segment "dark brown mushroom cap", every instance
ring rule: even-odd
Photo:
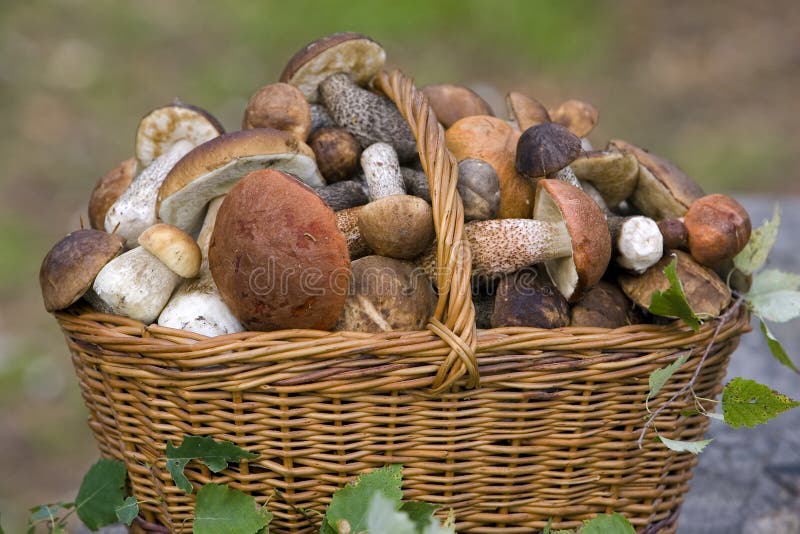
[[[677,218],[667,218],[656,222],[663,237],[663,243],[664,249],[678,249],[685,250],[688,246],[688,236],[686,227],[683,221]]]
[[[509,116],[516,122],[518,127],[523,131],[535,125],[552,122],[546,108],[537,100],[521,93],[517,92],[509,92],[506,97],[506,103]]]
[[[519,173],[530,178],[544,177],[560,170],[568,165],[581,154],[581,143],[579,138],[563,126],[553,123],[544,123],[529,128],[522,133],[517,144],[515,166]]]
[[[347,292],[350,262],[344,237],[337,227],[334,214],[312,190],[288,174],[271,169],[252,172],[243,178],[231,189],[219,209],[208,253],[209,267],[223,299],[232,312],[247,329],[266,330],[292,328],[331,329],[336,323],[342,310]]]
[[[307,141],[311,128],[311,109],[302,92],[294,86],[284,83],[274,83],[261,88],[251,97],[245,111],[242,123],[242,129],[267,128],[272,128],[290,133],[301,141]]]
[[[350,291],[336,329],[342,331],[379,332],[399,330],[422,330],[428,322],[434,310],[436,299],[430,280],[412,263],[381,256],[371,255],[352,262],[351,267]]]
[[[642,322],[642,317],[638,310],[619,287],[606,281],[602,280],[587,291],[573,306],[570,313],[570,325],[605,328],[616,328]]]
[[[111,260],[120,253],[124,245],[124,240],[119,236],[92,229],[82,229],[69,234],[53,246],[44,259],[40,269],[39,278],[42,294],[46,310],[50,312],[66,308],[78,300],[91,286],[100,270]]]
[[[327,77],[338,72],[346,72],[358,84],[363,86],[376,75],[385,62],[385,52],[379,43],[364,35],[351,32],[344,32],[326,36],[310,43],[293,55],[282,72],[279,81],[292,84],[301,90],[310,103],[316,103],[319,97],[318,86]]]
[[[689,208],[684,218],[688,239],[689,250],[692,256],[700,263],[707,266],[713,267],[736,256],[744,247],[750,239],[751,229],[751,223],[748,213],[735,199],[723,194],[711,194],[696,200]]]
[[[535,269],[526,269],[504,277],[497,286],[493,312],[491,318],[492,329],[507,326],[517,326],[547,328],[559,328],[569,325],[569,307],[567,301],[553,284],[548,280],[546,275]]]
[[[136,174],[137,168],[137,161],[134,157],[122,162],[99,179],[92,192],[88,206],[88,211],[90,226],[95,229],[103,230],[106,214],[119,197],[128,187]]]
[[[452,84],[436,84],[426,86],[422,90],[437,118],[442,125],[447,128],[460,119],[467,116],[480,115],[494,116],[494,112],[486,101],[471,89],[463,86]]]
[[[358,170],[362,149],[356,138],[345,129],[337,127],[323,127],[312,133],[308,139],[308,144],[315,154],[317,165],[321,174],[329,184],[351,178]]]
[[[587,289],[597,283],[603,275],[610,261],[612,248],[610,235],[605,217],[599,206],[586,193],[563,181],[550,179],[541,179],[538,183],[533,218],[548,222],[564,221],[572,242],[573,255],[547,261],[545,265],[552,281],[569,301],[574,301]]]
[[[549,115],[554,123],[557,123],[567,128],[578,137],[586,137],[594,128],[598,122],[599,114],[597,109],[589,103],[583,101],[571,99],[564,102],[556,108],[549,110]]]
[[[682,217],[695,200],[705,195],[704,191],[696,182],[668,160],[621,140],[611,140],[608,145],[623,152],[633,154],[639,162],[639,175],[637,185],[630,200],[642,213],[656,220],[671,217]]]
[[[696,314],[717,317],[730,302],[731,298],[730,290],[714,271],[699,264],[687,253],[680,251],[667,251],[662,259],[642,274],[636,276],[624,275],[619,278],[620,286],[628,297],[644,309],[649,309],[654,291],[663,291],[669,288],[670,284],[663,271],[677,256],[676,272],[681,283],[689,305]]]

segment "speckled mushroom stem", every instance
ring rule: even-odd
[[[361,156],[361,164],[369,192],[370,202],[392,195],[402,195],[406,193],[403,177],[396,151],[389,145],[385,143],[376,143],[366,147]]]

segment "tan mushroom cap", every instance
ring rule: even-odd
[[[528,218],[531,214],[535,189],[531,181],[518,173],[515,167],[516,148],[521,132],[504,120],[488,116],[470,116],[459,120],[446,131],[446,146],[459,161],[469,158],[482,159],[492,166],[497,174],[500,186],[500,203],[497,218]]]
[[[527,130],[529,128],[536,125],[551,122],[551,119],[547,110],[539,101],[522,93],[516,92],[509,92],[506,97],[506,104],[508,112],[510,118],[514,120],[521,131]]]
[[[242,129],[269,128],[285,131],[293,135],[299,140],[305,142],[309,135],[311,128],[311,109],[304,96],[296,87],[285,83],[274,83],[263,87],[251,97],[245,111],[242,123]]]
[[[616,206],[631,196],[637,186],[639,173],[639,163],[633,154],[626,154],[616,150],[608,150],[606,151],[594,151],[586,153],[574,160],[570,165],[577,178],[591,183],[600,193],[607,205]]]
[[[69,234],[54,245],[43,260],[39,274],[39,280],[46,311],[51,312],[66,308],[78,300],[92,285],[96,276],[105,265],[122,251],[124,240],[119,236],[93,229],[82,229]]]
[[[191,142],[195,146],[203,143],[224,133],[224,129],[217,119],[207,111],[195,106],[178,102],[153,109],[140,120],[136,135],[136,155],[141,168],[145,168],[157,158],[168,150],[170,146],[180,140],[185,140]]]
[[[368,37],[358,33],[346,32],[326,36],[309,44],[292,56],[280,76],[280,81],[296,86],[305,96],[310,104],[319,101],[318,85],[333,73],[344,72],[349,74],[356,84],[363,86],[373,78],[385,64],[386,53],[380,44]]]
[[[696,200],[689,208],[684,218],[688,241],[689,251],[696,260],[703,265],[714,267],[725,261],[733,258],[741,251],[750,239],[751,231],[751,222],[747,211],[735,199],[723,194],[711,194]]]
[[[694,201],[705,194],[701,187],[692,179],[676,166],[667,160],[622,140],[611,140],[608,145],[623,152],[633,154],[639,162],[639,173],[637,187],[629,200],[644,214],[656,220],[671,217],[682,217]]]
[[[313,187],[325,185],[318,171],[311,148],[288,133],[270,128],[259,128],[225,134],[194,148],[175,165],[164,180],[159,190],[156,210],[161,220],[185,230],[189,230],[196,226],[208,202],[218,196],[225,194],[244,176],[252,171],[269,167],[287,172]]]
[[[128,187],[136,175],[138,161],[134,158],[129,158],[112,169],[99,179],[92,192],[88,206],[88,211],[90,226],[95,229],[103,230],[105,225],[105,217],[110,208]]]
[[[426,97],[439,122],[447,129],[459,119],[469,116],[479,115],[494,116],[494,112],[489,104],[474,91],[464,86],[452,84],[435,84],[426,86],[421,90]]]
[[[558,258],[545,262],[545,267],[553,282],[567,299],[572,301],[578,298],[582,292],[597,283],[603,275],[611,258],[611,240],[605,217],[598,205],[582,191],[562,181],[549,179],[543,179],[538,181],[534,215],[535,219],[548,222],[564,221],[572,242],[572,256]]]
[[[598,123],[599,115],[598,110],[593,106],[587,102],[571,99],[562,103],[556,108],[549,110],[549,115],[552,121],[565,127],[577,136],[582,138],[588,135]]]
[[[413,259],[428,249],[435,236],[435,231],[431,206],[420,197],[399,194],[379,198],[360,208],[358,215],[360,232],[367,245],[378,255],[401,259]]]
[[[201,251],[198,245],[190,235],[178,228],[168,224],[160,223],[150,227],[141,234],[138,239],[139,244],[177,274],[184,278],[192,278],[198,274],[202,259]]]

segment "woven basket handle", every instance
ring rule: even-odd
[[[468,387],[473,388],[479,385],[479,372],[475,355],[476,343],[475,311],[471,296],[471,254],[468,244],[463,238],[464,224],[464,211],[462,201],[457,192],[458,170],[455,158],[446,148],[444,131],[423,94],[414,85],[412,80],[396,70],[390,73],[379,72],[374,85],[393,101],[410,126],[416,139],[422,167],[429,180],[433,217],[437,240],[437,283],[439,294],[436,310],[427,327],[449,345],[450,350],[438,371],[433,384],[434,391],[445,391],[462,376],[468,374]]]

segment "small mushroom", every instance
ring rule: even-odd
[[[81,229],[69,234],[54,245],[43,260],[39,274],[39,280],[46,311],[51,312],[67,308],[82,297],[91,287],[97,275],[104,266],[122,251],[125,241],[119,236],[94,229]]]
[[[350,262],[344,237],[337,227],[334,214],[314,191],[290,175],[272,168],[252,172],[240,180],[229,192],[219,209],[210,244],[208,257],[211,273],[224,301],[244,327],[250,330],[271,330],[292,328],[328,330],[335,325],[342,311],[347,292]]]
[[[373,253],[361,234],[359,226],[359,215],[360,207],[354,207],[341,210],[335,212],[336,222],[337,227],[344,236],[350,259],[354,260]]]
[[[590,289],[572,307],[570,313],[570,326],[577,326],[607,328],[617,328],[633,324],[639,324],[643,322],[643,316],[618,286],[602,280]]]
[[[482,160],[474,158],[465,158],[458,163],[459,172],[457,189],[463,203],[465,221],[493,219],[497,217],[500,205],[500,188],[499,179],[493,167],[488,163]]]
[[[336,73],[347,73],[360,86],[366,85],[384,66],[386,54],[381,45],[368,37],[357,33],[347,32],[326,36],[308,44],[290,59],[280,76],[280,82],[288,83],[299,88],[310,103],[317,103],[319,99],[318,87],[323,80]]]
[[[671,218],[683,217],[691,203],[705,194],[700,186],[673,164],[665,159],[650,153],[636,146],[621,140],[611,140],[609,147],[634,155],[639,163],[637,185],[630,198],[630,202],[645,215],[657,220]]]
[[[92,192],[88,205],[88,212],[90,225],[92,229],[104,230],[104,224],[106,213],[119,197],[129,186],[136,174],[137,168],[137,162],[135,158],[131,158],[122,162],[99,179]]]
[[[361,152],[361,147],[358,142],[345,128],[321,128],[315,131],[308,139],[308,144],[314,153],[319,171],[328,183],[332,183],[342,181],[352,177],[358,171]]]
[[[132,181],[128,188],[120,195],[107,211],[104,222],[104,227],[107,232],[115,232],[126,240],[127,247],[135,247],[140,234],[157,222],[156,207],[159,189],[171,170],[194,146],[191,142],[184,140],[178,140],[168,148],[147,167],[142,170]]]
[[[736,256],[744,247],[750,239],[751,229],[751,224],[748,213],[737,201],[727,195],[719,194],[712,194],[700,198],[692,203],[684,217],[690,253],[700,264],[713,267]]]
[[[408,124],[393,103],[387,98],[361,88],[346,74],[340,73],[326,78],[318,88],[323,102],[336,123],[351,133],[364,149],[372,144],[383,142],[391,145],[396,151],[401,162],[412,161],[417,155],[417,147],[415,138]]]
[[[172,168],[158,191],[157,212],[161,220],[187,231],[193,231],[199,228],[206,206],[213,198],[226,194],[242,177],[255,170],[266,168],[278,169],[289,173],[312,187],[320,187],[326,184],[317,170],[312,149],[288,133],[270,128],[259,128],[224,134],[193,149]]]
[[[170,148],[174,144],[181,140],[187,141],[193,146],[199,145],[224,133],[224,129],[218,121],[208,112],[198,107],[178,102],[155,109],[143,117],[139,124],[136,136],[136,148],[135,152],[139,163],[139,168],[145,168]]]
[[[363,205],[369,202],[366,190],[366,186],[363,182],[352,180],[344,180],[346,181],[337,182],[314,190],[322,199],[334,212]]]
[[[429,104],[439,121],[445,129],[450,127],[455,122],[464,117],[476,115],[483,115],[494,116],[491,106],[474,91],[464,86],[452,84],[433,84],[425,87],[421,90],[428,100]]]
[[[433,240],[435,232],[431,207],[423,199],[406,194],[397,156],[392,147],[384,143],[376,143],[363,151],[361,161],[369,191],[371,202],[359,210],[359,228],[364,239],[372,250],[377,254],[399,259],[412,259],[424,252]]]
[[[599,114],[596,108],[590,104],[579,100],[572,99],[564,102],[557,107],[548,111],[550,117],[553,122],[561,125],[568,129],[578,137],[583,138],[587,136],[594,128],[597,124]]]
[[[242,129],[271,128],[288,132],[301,141],[307,141],[311,128],[311,110],[302,92],[292,85],[284,83],[275,83],[263,87],[251,97],[245,111],[242,123]]]
[[[164,224],[157,224],[143,232],[139,240],[141,245],[117,257],[104,266],[95,279],[91,291],[86,294],[87,299],[98,309],[105,312],[132,318],[147,324],[155,321],[183,277],[191,278],[197,275],[200,266],[201,254],[198,246],[190,236],[176,227]]]
[[[341,315],[335,330],[342,331],[379,332],[399,330],[422,330],[428,322],[434,310],[436,298],[429,279],[411,263],[381,256],[372,255],[353,261],[351,265],[350,290]]]
[[[198,275],[193,278],[183,280],[159,315],[157,322],[161,326],[185,330],[211,337],[242,331],[243,327],[223,301],[211,274],[208,263],[208,249],[218,210],[224,197],[216,197],[209,205],[197,242],[201,255],[201,260]]]
[[[546,108],[538,101],[519,92],[509,92],[506,97],[506,104],[509,116],[521,131],[525,131],[531,127],[537,125],[551,122],[551,119]]]
[[[569,325],[569,306],[566,299],[548,279],[547,275],[541,274],[535,269],[524,269],[503,278],[497,286],[493,312],[491,318],[491,327],[496,328],[510,326],[534,327],[551,329],[563,327]]]
[[[516,151],[515,166],[518,172],[524,176],[531,178],[538,178],[553,174],[567,166],[579,156],[581,151],[580,139],[563,126],[553,123],[544,123],[529,128],[523,132],[518,141]]]
[[[458,161],[470,158],[480,159],[492,166],[499,180],[500,196],[497,218],[528,218],[531,214],[535,188],[533,183],[517,172],[514,164],[515,160],[517,141],[522,133],[502,119],[486,116],[471,116],[459,120],[446,131],[446,145]]]
[[[587,152],[573,161],[570,166],[579,180],[589,182],[596,187],[608,205],[614,207],[632,195],[638,182],[639,170],[639,164],[633,154],[628,154],[615,150]]]
[[[731,295],[729,288],[712,270],[699,264],[687,253],[680,251],[670,251],[658,262],[642,274],[637,276],[625,275],[619,277],[620,286],[628,297],[644,309],[649,309],[654,291],[666,291],[670,285],[669,281],[662,271],[677,257],[676,273],[681,283],[688,302],[691,308],[696,314],[714,317],[718,317],[724,308],[730,303]]]

